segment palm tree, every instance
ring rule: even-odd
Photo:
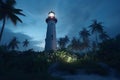
[[[68,36],[64,36],[66,37],[60,38],[59,37],[58,44],[61,50],[62,49],[66,48],[66,46],[69,41],[69,40]]]
[[[23,41],[23,47],[26,47],[24,48],[28,47],[29,43],[30,42],[26,39],[27,40]]]
[[[89,38],[90,34],[88,30],[85,28],[83,28],[83,30],[79,32],[79,34],[81,37],[83,42],[86,42]]]
[[[69,41],[69,37],[67,36],[65,36],[64,39],[65,43],[65,47],[66,47]]]
[[[79,32],[80,37],[82,38],[83,44],[82,46],[85,48],[88,48],[89,46],[89,41],[90,43],[89,38],[90,34],[88,30],[85,28],[83,28],[83,30]]]
[[[102,34],[101,32],[99,36],[102,41],[104,41],[110,38],[107,34],[106,32],[102,32]]]
[[[96,40],[96,45],[98,45],[98,34],[103,32],[103,26],[101,22],[97,22],[97,20],[93,20],[93,23],[88,27],[91,29],[91,33],[94,34],[95,34]]]
[[[73,38],[70,45],[72,49],[73,50],[77,51],[81,50],[81,44],[80,40],[75,38],[74,36]]]
[[[95,41],[93,41],[92,44],[92,51],[96,53],[96,50],[97,46]]]
[[[22,20],[16,15],[19,15],[26,16],[22,13],[20,12],[23,10],[15,8],[14,6],[16,3],[16,1],[14,0],[7,0],[3,2],[4,1],[0,0],[0,20],[3,20],[3,22],[0,34],[0,41],[1,43],[2,36],[5,26],[6,21],[8,18],[14,23],[12,24],[16,25],[18,20],[20,22],[22,23]]]
[[[10,49],[15,50],[16,47],[18,49],[19,48],[18,45],[20,43],[15,36],[10,42],[8,46],[8,49],[12,48]]]

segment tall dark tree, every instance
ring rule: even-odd
[[[77,51],[81,50],[82,47],[81,44],[80,40],[75,38],[74,36],[73,39],[72,38],[70,46],[72,49],[73,50]]]
[[[18,45],[20,43],[15,36],[10,42],[8,46],[8,50],[9,49],[15,50],[16,47],[18,49],[19,48]]]
[[[83,41],[82,45],[84,48],[88,48],[90,43],[88,42],[90,42],[89,39],[90,34],[88,30],[85,28],[83,28],[83,30],[79,32],[80,37],[82,38],[82,43]]]
[[[81,37],[83,42],[86,42],[89,38],[90,34],[88,30],[85,28],[83,28],[83,30],[79,32],[80,37]]]
[[[96,53],[96,50],[97,46],[95,41],[93,41],[92,44],[92,51]]]
[[[110,38],[107,34],[106,32],[102,32],[101,34],[100,32],[99,38],[103,41],[104,41]]]
[[[91,31],[92,34],[95,34],[96,40],[96,45],[98,45],[98,34],[103,32],[103,27],[102,22],[98,22],[97,20],[93,20],[93,22],[89,27]]]
[[[117,64],[120,64],[120,35],[119,33],[116,37],[112,38],[109,39],[104,41],[105,42],[100,43],[98,57],[101,61],[103,61],[108,65],[113,68],[117,70],[116,71],[120,72],[120,65]]]
[[[29,43],[30,42],[26,39],[27,40],[23,41],[23,47],[26,47],[24,48],[28,47]]]
[[[16,25],[18,21],[22,23],[22,20],[16,15],[19,15],[26,16],[22,13],[20,12],[23,10],[19,9],[18,9],[14,7],[16,3],[16,1],[14,0],[5,0],[7,1],[0,0],[0,20],[3,20],[3,22],[0,34],[0,43],[1,41],[3,32],[5,27],[6,21],[8,19],[9,19],[14,23],[12,24]]]
[[[65,36],[64,38],[65,44],[65,48],[69,42],[70,41],[68,36]]]
[[[69,41],[69,40],[68,36],[64,36],[66,37],[60,38],[59,37],[58,44],[61,50],[62,49],[66,48],[66,46]]]

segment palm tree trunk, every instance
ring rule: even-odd
[[[98,38],[97,33],[96,31],[95,37],[96,39],[94,52],[96,53],[98,46]]]
[[[96,31],[96,46],[98,46],[98,36]]]
[[[6,19],[5,17],[3,20],[3,23],[0,34],[0,42],[1,44],[2,36],[4,30]]]

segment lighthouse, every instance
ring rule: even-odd
[[[51,50],[55,51],[57,48],[57,44],[56,40],[57,42],[56,37],[56,26],[57,20],[55,16],[55,13],[52,11],[48,13],[48,16],[46,20],[47,26],[47,30],[45,42],[45,51],[51,51]]]

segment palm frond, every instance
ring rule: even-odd
[[[6,4],[10,6],[14,6],[16,4],[16,0],[6,0]]]
[[[13,14],[10,14],[9,16],[14,25],[16,25],[17,21],[21,22],[22,24],[22,20],[17,16]]]
[[[16,14],[18,14],[24,16],[26,15],[20,12],[24,10],[20,9],[15,9],[12,11]]]

